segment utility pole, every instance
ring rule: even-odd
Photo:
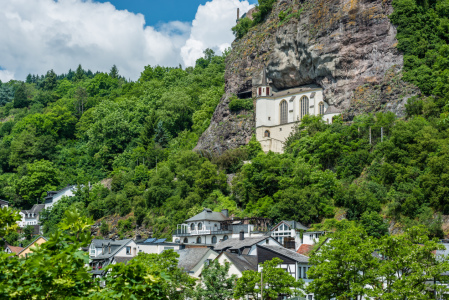
[[[369,127],[369,140],[370,146],[372,143],[372,138],[371,131],[371,127]]]

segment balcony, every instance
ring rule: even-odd
[[[193,230],[185,228],[179,229],[173,231],[173,236],[183,237],[188,236],[208,235],[227,234],[232,234],[232,230],[224,230],[218,229],[211,227],[207,227],[204,229],[199,230],[197,229]]]

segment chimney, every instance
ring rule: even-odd
[[[239,240],[244,240],[244,232],[242,229],[240,232]]]
[[[225,217],[229,217],[229,214],[228,209],[224,209],[221,211],[222,213]]]
[[[138,240],[142,239],[141,235],[139,234],[137,235],[136,236],[136,240]]]
[[[237,8],[237,20],[239,20],[239,8]]]

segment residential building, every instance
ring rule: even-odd
[[[0,208],[7,207],[9,206],[9,202],[4,200],[1,200],[0,198]]]
[[[177,243],[186,244],[214,245],[221,241],[224,241],[230,238],[238,238],[241,231],[243,231],[247,237],[251,237],[262,236],[266,234],[271,223],[271,219],[257,218],[246,218],[242,219],[234,218],[229,218],[227,209],[220,212],[215,212],[207,208],[198,214],[187,220],[183,224],[178,224],[177,229],[173,234],[173,242]]]
[[[225,251],[218,255],[215,259],[218,260],[221,265],[225,265],[225,261],[230,263],[230,268],[228,274],[230,276],[235,274],[238,278],[242,277],[242,272],[249,270],[257,271],[258,267],[257,266],[257,256],[251,255],[240,255],[236,253],[233,253]]]
[[[21,247],[13,246],[7,244],[4,251],[7,253],[11,253],[17,255],[25,248]]]
[[[39,225],[40,212],[45,208],[45,204],[36,204],[29,210],[23,210],[19,213],[21,217],[21,220],[17,222],[18,226],[22,228],[27,226],[30,225]]]
[[[38,236],[27,246],[20,251],[17,255],[22,258],[26,257],[31,254],[32,254],[33,250],[35,247],[44,243],[47,242],[48,239],[42,236]]]
[[[289,221],[283,220],[271,228],[270,232],[271,236],[277,240],[281,244],[285,247],[289,249],[297,251],[303,244],[309,245],[313,245],[320,240],[318,239],[325,234],[325,231],[307,231],[308,227],[305,226],[299,222],[295,221]]]
[[[204,266],[208,264],[218,256],[218,253],[207,247],[197,247],[193,248],[188,248],[175,251],[179,254],[178,263],[178,267],[182,269],[186,272],[191,276],[195,278],[199,278]]]
[[[175,250],[173,251],[179,250],[181,245],[178,243],[172,243],[166,242],[166,239],[149,238],[147,239],[140,239],[135,241],[137,245],[138,251],[138,252],[149,253],[149,254],[154,253],[158,254],[166,250]]]
[[[75,195],[76,187],[77,189],[76,185],[69,185],[58,191],[47,191],[47,196],[43,199],[45,199],[45,209],[49,209],[57,203],[61,198],[65,196],[67,197],[71,197]]]
[[[241,255],[257,255],[257,245],[275,245],[281,247],[283,246],[273,238],[268,236],[256,237],[252,237],[246,238],[242,232],[239,238],[234,238],[223,241],[217,244],[213,247],[215,251],[220,252],[229,251],[227,252],[235,253]]]
[[[321,115],[324,121],[328,123],[332,123],[333,117],[341,113],[336,107],[328,104],[324,97],[322,88],[315,85],[306,85],[280,91],[276,91],[268,84],[265,67],[263,67],[261,84],[256,86],[256,138],[261,143],[262,149],[266,152],[270,151],[282,153],[285,141],[302,119],[307,115],[311,115],[316,116]]]

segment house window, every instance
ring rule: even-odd
[[[263,88],[259,87],[259,97],[262,93],[262,89]]]
[[[269,244],[269,240],[267,238],[265,241],[266,244]]]
[[[187,243],[188,243],[188,238],[187,237],[183,239],[185,240],[182,242]]]
[[[268,130],[266,130],[264,134],[264,137],[270,137],[270,131]]]
[[[110,255],[111,251],[111,248],[109,244],[108,248],[108,252]]]
[[[301,278],[301,267],[298,267],[298,278]]]
[[[301,120],[304,116],[309,114],[309,100],[307,96],[303,96],[300,100],[300,118]]]
[[[286,100],[282,100],[282,102],[280,104],[280,124],[284,124],[288,122],[288,104]]]
[[[307,279],[307,267],[303,267],[303,278],[306,279]]]
[[[195,230],[194,222],[193,224],[192,222],[191,226],[190,226],[192,231]]]
[[[218,237],[214,236],[212,238],[212,244],[216,244],[217,242],[217,238]]]
[[[266,90],[266,94],[269,95],[269,87],[267,87]]]
[[[269,122],[271,119],[271,117],[268,117]]]
[[[202,230],[202,223],[198,223],[198,230]]]
[[[313,300],[313,295],[308,295],[308,300]]]
[[[132,247],[128,246],[126,248],[126,254],[129,255],[131,254],[131,248]]]
[[[319,114],[324,115],[324,104],[325,103],[321,102],[319,104]]]
[[[201,237],[197,237],[197,244],[201,244]]]
[[[228,236],[226,234],[223,238],[223,242],[224,241],[228,239]]]

